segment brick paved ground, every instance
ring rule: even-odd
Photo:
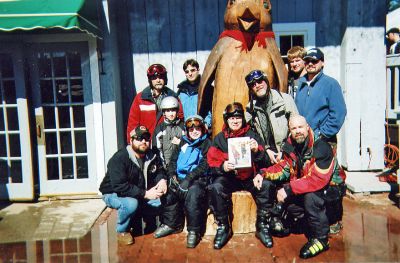
[[[254,233],[239,235],[235,235],[223,249],[217,251],[212,248],[213,236],[206,236],[195,249],[186,249],[186,234],[182,233],[159,239],[154,239],[151,234],[135,237],[135,244],[128,246],[119,246],[116,239],[115,226],[116,213],[112,212],[107,218],[104,212],[92,229],[85,237],[78,239],[58,240],[14,243],[10,244],[0,244],[0,262],[117,262],[237,262],[376,262],[400,262],[400,209],[388,202],[387,194],[377,197],[354,200],[345,197],[344,231],[330,239],[331,249],[324,253],[312,259],[302,260],[298,257],[299,250],[306,241],[304,235],[293,235],[283,238],[274,238],[275,243],[273,249],[267,249],[254,237]]]

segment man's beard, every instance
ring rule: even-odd
[[[137,146],[133,144],[132,143],[132,148],[135,152],[139,154],[143,154],[147,153],[147,152],[149,148],[148,146],[141,144],[138,146]]]
[[[296,136],[295,139],[296,143],[299,144],[303,144],[305,141],[306,137],[303,135],[298,135],[300,136]]]

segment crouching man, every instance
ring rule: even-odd
[[[306,230],[304,231],[309,241],[300,249],[300,258],[307,258],[313,257],[329,249],[328,235],[329,233],[329,222],[326,213],[326,201],[331,188],[342,183],[343,179],[339,173],[339,165],[333,154],[332,149],[328,143],[323,140],[314,141],[314,136],[304,117],[298,115],[290,118],[289,123],[290,136],[282,148],[282,156],[280,161],[273,166],[260,170],[265,180],[280,181],[287,182],[277,193],[277,200],[285,206],[289,214],[300,221],[304,219]]]
[[[115,153],[109,161],[107,167],[107,172],[100,186],[100,190],[103,195],[103,199],[107,206],[111,208],[117,209],[118,213],[117,223],[116,227],[118,242],[123,245],[129,245],[134,243],[130,230],[131,218],[135,213],[141,201],[159,199],[167,190],[167,184],[165,178],[165,173],[160,159],[149,151],[150,139],[151,136],[147,128],[143,126],[137,126],[130,134],[131,138],[130,143],[126,148],[121,149]]]

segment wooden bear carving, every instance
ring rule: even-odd
[[[287,92],[287,71],[276,44],[272,30],[272,24],[270,12],[271,8],[270,0],[228,0],[224,18],[225,29],[221,34],[218,41],[212,50],[206,63],[199,87],[199,103],[198,101],[199,112],[205,112],[207,103],[212,99],[212,110],[213,117],[212,124],[213,137],[222,130],[223,122],[223,111],[227,104],[237,101],[246,106],[249,100],[249,90],[245,81],[245,77],[251,70],[260,69],[266,73],[272,88],[276,88],[283,92]],[[214,89],[212,98],[207,94],[210,94],[212,88],[211,83],[215,80]]]

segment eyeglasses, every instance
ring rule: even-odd
[[[186,119],[185,126],[188,130],[189,129],[193,127],[200,127],[200,129],[203,125],[203,122],[199,119],[195,118],[191,118],[187,120]]]
[[[189,70],[184,70],[185,74],[189,74],[190,73],[188,72],[193,73],[197,71],[199,70],[197,69],[193,68]]]
[[[153,78],[157,76],[160,78],[164,78],[167,73],[167,72],[164,66],[160,64],[154,64],[150,66],[147,71],[147,75],[149,78]]]
[[[144,140],[147,142],[149,142],[151,140],[150,136],[151,138],[150,134],[144,133],[146,134],[144,134],[140,136],[132,136],[131,138],[135,140],[140,141],[140,142]]]
[[[264,75],[262,71],[258,70],[252,70],[245,78],[246,83],[250,89],[251,88],[256,84],[256,83],[261,84],[264,79]]]
[[[309,60],[304,60],[305,64],[308,65],[310,63],[314,64],[314,65],[318,63],[319,63],[320,60],[308,59]]]

